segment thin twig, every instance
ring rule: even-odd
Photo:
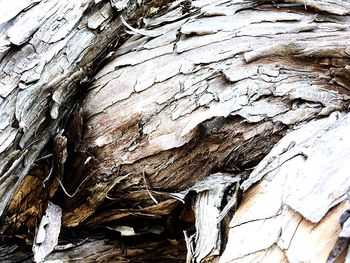
[[[119,199],[120,198],[116,198],[108,196],[108,193],[113,187],[106,193],[105,197],[109,200],[114,201]],[[118,181],[119,182],[124,179],[128,177],[128,176],[132,174],[132,172],[131,172],[127,174],[122,176],[121,177]],[[120,173],[120,165],[119,167],[118,174]],[[118,176],[119,178],[119,175]]]
[[[45,184],[50,178],[53,172],[54,166],[54,161],[52,158],[52,163],[48,176],[44,179],[43,184],[44,189],[46,187]]]
[[[57,177],[57,179],[62,189],[67,196],[71,198],[74,197],[81,188],[81,187],[83,184],[89,177],[86,177],[79,185],[75,191],[72,195],[69,194],[63,185],[62,181]]]
[[[149,190],[145,176],[145,173],[143,169],[143,174],[142,172],[144,182],[145,184],[146,190],[149,195],[151,198],[155,203],[155,204],[159,204],[159,203],[151,193]]]
[[[48,154],[44,156],[37,159],[36,160],[35,162],[38,162],[51,157],[53,156],[52,152],[51,154]]]

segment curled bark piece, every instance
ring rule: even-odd
[[[230,196],[227,195],[228,190],[234,191],[239,191],[239,187],[235,187],[240,180],[240,178],[225,174],[218,173],[209,176],[209,177],[193,186],[190,192],[192,191],[196,192],[194,204],[194,209],[196,221],[195,225],[196,231],[193,237],[187,242],[191,243],[187,246],[193,248],[192,251],[188,250],[187,262],[201,262],[214,260],[216,258],[220,255],[223,241],[222,232],[222,227],[220,218],[223,217],[222,213],[224,209],[225,200],[234,200],[234,202],[229,201],[230,207],[225,209],[230,209],[237,203],[237,194]]]

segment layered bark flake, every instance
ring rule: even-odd
[[[350,181],[347,175],[350,157],[349,146],[350,117],[348,113],[350,98],[349,1],[250,1],[246,0],[224,1],[205,0],[181,1],[115,1],[99,0],[59,1],[22,0],[10,5],[1,4],[0,17],[0,212],[2,216],[0,256],[6,261],[23,260],[33,257],[31,250],[33,243],[36,261],[69,261],[100,262],[113,261],[148,262],[157,259],[168,262],[300,262],[334,262],[348,257],[349,234],[347,213]],[[45,211],[49,214],[54,203],[61,212],[52,222],[59,237],[57,246],[56,237],[48,244],[34,241],[35,230],[44,231]],[[20,246],[21,241],[29,245],[29,250]]]

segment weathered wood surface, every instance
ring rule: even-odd
[[[149,242],[144,242],[140,245],[128,244],[122,242],[115,237],[106,235],[98,237],[98,233],[94,233],[95,236],[86,237],[80,233],[80,237],[84,236],[84,238],[82,239],[75,237],[73,243],[67,243],[56,246],[55,251],[46,258],[44,262],[86,262],[90,263],[101,262],[160,262],[185,262],[185,257],[186,253],[184,240],[165,240]],[[0,250],[1,262],[29,262],[27,263],[33,262],[32,257],[33,256],[30,250],[26,250],[24,245],[10,245],[6,244],[3,248],[0,244]]]
[[[112,220],[122,217],[121,212],[128,208],[140,211],[156,204],[145,189],[170,192],[187,188],[208,175],[215,169],[226,169],[232,172],[236,168],[248,168],[256,163],[286,131],[298,123],[327,115],[336,110],[342,110],[347,107],[349,98],[346,84],[339,85],[334,71],[344,71],[349,59],[348,48],[349,32],[346,25],[350,17],[337,17],[336,21],[329,21],[323,16],[301,10],[277,9],[273,6],[262,6],[257,10],[248,9],[252,2],[227,4],[194,1],[193,6],[203,7],[205,15],[200,17],[196,11],[193,18],[183,17],[181,6],[177,16],[173,12],[170,25],[161,18],[148,21],[149,28],[147,36],[137,35],[125,43],[116,53],[111,61],[97,74],[84,103],[86,126],[81,149],[89,161],[80,169],[81,175],[75,173],[75,184],[67,177],[65,182],[71,194],[85,180],[75,198],[65,198],[63,220],[65,225],[74,226],[85,220],[102,204],[102,210],[89,220],[100,214],[108,213]],[[115,209],[115,216],[111,216],[110,208]],[[156,32],[161,36],[150,38]]]
[[[45,213],[37,229],[33,245],[34,258],[35,262],[40,262],[44,260],[46,256],[54,250],[58,243],[58,240],[61,228],[61,223],[62,211],[60,207],[50,202],[49,202]]]
[[[349,148],[350,114],[343,115],[335,113],[328,118],[310,122],[297,128],[284,137],[259,164],[243,184],[242,189],[250,188],[230,224],[229,237],[226,249],[219,262],[281,262],[285,259],[291,262],[326,262],[329,255],[338,238],[341,229],[340,218],[344,211],[350,208],[350,204],[347,198],[350,187],[350,180],[348,175],[350,154]],[[255,185],[251,186],[255,181],[260,182]]]
[[[4,212],[18,187],[49,140],[64,127],[65,118],[77,102],[77,94],[82,83],[87,82],[96,65],[108,50],[109,46],[117,42],[121,27],[121,19],[115,19],[114,11],[108,1],[30,1],[21,0],[10,3],[1,2],[0,45],[0,156],[0,194],[1,198],[0,207],[0,216]]]
[[[28,223],[31,231],[38,225],[48,199],[52,200],[62,208],[64,227],[81,227],[90,232],[100,229],[111,232],[118,242],[112,246],[89,237],[89,241],[60,252],[55,250],[47,259],[79,260],[81,256],[88,261],[119,260],[148,260],[163,250],[165,260],[185,260],[182,230],[187,230],[187,247],[192,247],[188,259],[197,262],[201,260],[276,262],[306,260],[324,263],[336,243],[341,230],[339,219],[349,205],[345,199],[349,186],[345,171],[348,158],[345,139],[347,118],[335,112],[348,110],[350,98],[349,66],[350,56],[349,8],[347,1],[289,1],[274,3],[267,1],[206,1],[149,3],[139,9],[128,10],[121,15],[115,9],[125,8],[128,1],[81,1],[69,2],[52,0],[44,2],[19,1],[1,23],[2,81],[0,134],[1,212],[8,207],[2,228],[15,234]],[[244,180],[251,174],[241,187],[246,191],[241,205],[218,186],[194,196],[184,194],[213,173],[222,172]],[[138,240],[135,254],[126,254],[120,242],[130,235]],[[202,202],[209,197],[207,206],[224,221],[214,225],[214,217],[203,218]],[[76,105],[80,83],[88,90],[81,113]],[[219,231],[237,208],[228,233],[228,241],[223,256],[227,236],[221,237]],[[31,253],[5,247],[3,254],[14,254],[12,258],[28,257]],[[121,35],[125,41],[111,53],[107,53]],[[130,18],[130,14],[145,16],[137,24]],[[226,202],[233,207],[225,217],[219,213],[226,212]],[[96,66],[105,57],[103,67],[95,74]],[[27,177],[28,172],[41,152],[41,156]],[[23,237],[30,243],[32,236],[30,232]],[[47,145],[51,137],[54,155]],[[195,216],[188,207],[192,201],[194,205]],[[270,152],[274,145],[289,132],[287,136]],[[194,221],[201,229],[193,230]],[[66,115],[74,111],[73,116],[67,120]],[[127,40],[124,29],[132,36]],[[42,16],[34,18],[39,9]],[[83,84],[92,77],[94,82]],[[29,27],[23,21],[31,22]]]

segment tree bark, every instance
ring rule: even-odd
[[[182,262],[285,262],[333,262],[345,259],[348,243],[347,224],[348,194],[350,187],[347,172],[350,155],[348,147],[350,84],[349,64],[350,58],[349,4],[345,1],[281,1],[276,3],[269,1],[147,1],[141,5],[126,1],[23,1],[13,6],[0,21],[1,43],[1,78],[0,185],[3,243],[1,254],[10,261],[32,258],[30,250],[19,248],[19,242],[25,242],[34,248],[36,259],[95,262],[131,260],[137,262],[155,261]],[[48,233],[60,232],[59,243]],[[49,200],[58,208],[50,209]],[[44,218],[53,218],[44,225]]]

